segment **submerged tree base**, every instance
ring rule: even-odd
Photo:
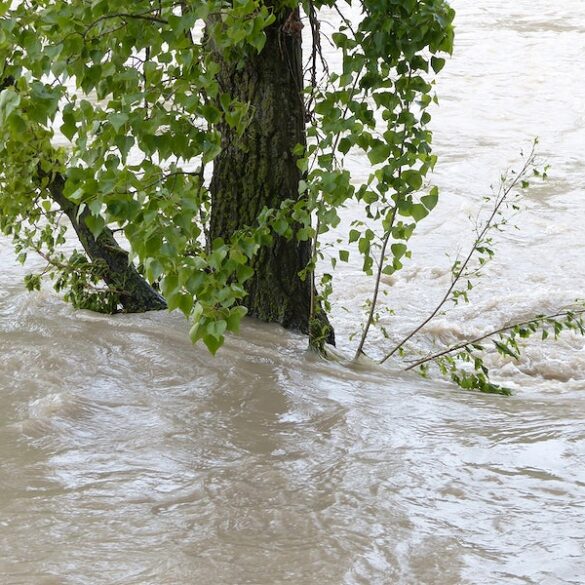
[[[306,128],[299,10],[282,10],[274,23],[265,29],[266,45],[261,52],[250,57],[244,64],[222,60],[218,80],[220,87],[235,101],[249,105],[250,120],[242,133],[225,122],[219,125],[223,148],[215,160],[210,190],[212,195],[211,240],[218,238],[228,241],[239,230],[255,225],[263,209],[280,209],[282,202],[299,200],[299,183],[303,177],[294,150],[306,142]],[[250,316],[309,334],[318,346],[323,338],[329,343],[334,343],[333,331],[325,313],[321,311],[315,321],[319,326],[319,335],[312,335],[318,329],[310,325],[313,281],[309,276],[300,276],[312,260],[312,243],[309,237],[297,238],[300,225],[293,226],[292,237],[273,235],[270,243],[261,247],[251,263],[254,273],[245,285],[247,295],[243,301]],[[290,23],[298,23],[298,29]]]

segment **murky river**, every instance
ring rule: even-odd
[[[1,585],[382,584],[585,584],[585,340],[569,336],[554,344],[530,344],[519,363],[492,360],[515,395],[509,399],[462,393],[444,382],[368,365],[351,368],[307,355],[302,337],[250,322],[216,359],[189,344],[185,321],[171,313],[106,317],[72,310],[49,290],[30,296],[20,283],[25,270],[16,264],[8,241],[0,239],[0,581]],[[449,255],[466,246],[481,196],[536,135],[540,137],[540,154],[552,165],[551,180],[528,191],[517,225],[499,238],[496,260],[472,294],[474,303],[437,318],[428,329],[440,342],[449,342],[531,314],[544,312],[585,295],[585,165],[582,153],[585,146],[585,3],[581,0],[458,1],[458,46],[437,87],[442,102],[433,120],[440,163],[435,177],[444,199],[415,242],[416,255],[397,280],[385,284],[397,316],[387,323],[397,338],[420,319],[448,286]],[[336,297],[340,307],[334,315],[340,344],[347,348],[361,301],[372,287],[349,265]],[[355,160],[356,174],[366,165]]]

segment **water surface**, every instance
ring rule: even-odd
[[[186,323],[175,314],[101,316],[69,308],[50,290],[28,295],[8,241],[0,238],[0,583],[8,585],[364,584],[584,584],[585,563],[585,341],[568,335],[557,344],[530,344],[519,363],[490,358],[502,381],[516,390],[511,399],[462,393],[443,381],[366,364],[354,367],[323,361],[306,352],[304,338],[250,321],[215,359],[188,342]],[[473,216],[490,184],[539,135],[541,155],[552,165],[551,180],[528,191],[517,225],[499,238],[496,260],[473,292],[474,303],[439,317],[428,329],[437,343],[454,341],[531,314],[545,312],[585,295],[585,245],[582,228],[585,217],[585,92],[582,86],[585,45],[585,4],[579,0],[457,1],[457,48],[437,87],[441,103],[433,122],[440,161],[435,177],[444,199],[415,242],[415,257],[400,276],[384,285],[397,315],[385,322],[397,339],[422,318],[446,288],[451,256],[470,242]],[[348,356],[360,304],[372,287],[350,263],[336,292],[335,326]],[[368,171],[364,160],[352,159],[356,175]]]

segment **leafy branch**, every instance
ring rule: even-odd
[[[479,352],[487,351],[482,342],[491,340],[496,351],[501,355],[516,360],[520,359],[520,348],[518,339],[527,339],[541,330],[542,340],[548,339],[551,330],[556,340],[564,329],[572,331],[585,336],[585,308],[574,308],[547,315],[542,315],[501,327],[472,339],[452,346],[418,360],[406,367],[405,371],[420,368],[422,375],[427,375],[428,365],[432,362],[436,363],[443,374],[448,376],[459,386],[464,389],[504,395],[511,395],[511,390],[490,381],[489,372]],[[467,371],[459,366],[459,362],[471,365],[473,371]],[[500,339],[493,339],[496,335]]]
[[[477,337],[455,345],[416,361],[404,369],[406,371],[414,369],[449,354],[468,348],[483,350],[484,348],[478,344],[497,335],[502,335],[509,332],[516,334],[522,338],[527,338],[542,327],[543,339],[548,338],[548,332],[544,327],[548,325],[553,326],[555,339],[564,328],[577,330],[581,335],[585,335],[585,326],[583,320],[585,313],[585,308],[581,309],[567,310],[547,315],[540,315],[529,319],[504,326]],[[494,345],[500,353],[517,359],[520,357],[518,353],[510,348],[507,344],[500,341],[494,341]]]
[[[371,300],[367,320],[354,356],[356,361],[363,352],[363,348],[367,339],[370,327],[373,322],[378,300],[380,285],[386,258],[386,252],[392,233],[402,195],[399,191],[395,196],[396,200],[390,210],[390,218],[386,228],[381,247],[377,270],[374,291]],[[398,160],[402,159],[404,153],[406,142],[408,137],[406,124],[402,133],[402,139],[400,145],[400,154]],[[405,104],[401,98],[401,110],[399,119],[404,113],[410,113],[410,103],[408,100]],[[406,87],[404,93],[408,92],[409,87],[412,76],[412,69],[409,68]],[[399,180],[401,179],[403,167],[399,165],[397,174]]]

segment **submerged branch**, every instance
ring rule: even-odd
[[[531,319],[519,322],[502,327],[467,341],[455,345],[416,361],[403,370],[408,371],[447,355],[474,345],[479,343],[496,335],[500,335],[518,328],[527,327],[533,325],[538,325],[550,320],[561,318],[569,318],[576,315],[585,315],[585,308],[583,309],[576,309],[571,311],[567,310],[550,315],[546,315],[535,317]]]

